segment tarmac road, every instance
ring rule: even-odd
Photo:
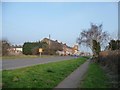
[[[9,60],[2,60],[2,69],[0,66],[0,71],[1,69],[4,70],[15,69],[25,67],[34,65],[47,63],[51,62],[55,62],[65,60],[69,60],[75,58],[71,56],[54,56],[56,57],[42,58],[28,59],[23,59]]]

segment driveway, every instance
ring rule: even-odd
[[[28,59],[23,59],[9,60],[2,60],[1,64],[2,62],[2,69],[0,66],[0,69],[7,70],[11,69],[15,69],[25,67],[34,65],[47,63],[51,62],[55,62],[65,60],[69,60],[74,58],[75,57],[67,56],[58,56],[54,57],[46,58],[42,58]]]

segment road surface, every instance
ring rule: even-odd
[[[46,58],[42,58],[28,59],[23,59],[9,60],[2,60],[2,62],[1,61],[0,63],[2,63],[2,68],[0,66],[0,71],[1,69],[4,70],[15,69],[29,66],[40,64],[52,62],[60,61],[65,60],[69,60],[75,57],[67,56],[57,56],[55,57]]]

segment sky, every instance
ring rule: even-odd
[[[103,25],[103,31],[107,31],[113,38],[117,38],[118,28],[118,6],[117,2],[2,2],[2,38],[4,38],[10,41],[11,44],[18,44],[22,45],[24,42],[29,41],[38,41],[43,39],[44,38],[49,36],[49,34],[51,35],[51,39],[60,41],[67,44],[67,45],[72,46],[76,43],[76,39],[79,35],[82,30],[90,28],[90,23],[93,23],[98,25],[102,23]],[[85,50],[85,48],[81,48],[81,50]],[[88,49],[89,48],[86,48],[86,52]]]
[[[120,17],[118,17],[118,37],[119,41],[120,39],[120,22],[119,24],[120,20]],[[120,1],[118,4],[118,16],[120,15]]]

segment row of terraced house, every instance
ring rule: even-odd
[[[72,47],[71,47],[64,43],[64,45],[62,42],[58,42],[58,40],[53,40],[46,38],[44,38],[44,39],[40,41],[45,42],[48,44],[50,49],[55,49],[56,50],[56,54],[63,56],[68,55],[79,55],[80,54],[78,49],[78,45],[77,44]],[[16,46],[18,45],[13,46],[12,44],[11,48],[8,49],[10,55],[18,55],[22,54],[22,50],[23,52],[22,47],[23,46]]]
[[[72,47],[68,46],[65,42],[64,45],[62,42],[58,42],[58,40],[53,40],[46,38],[45,37],[42,41],[47,43],[51,49],[57,48],[58,50],[57,49],[56,53],[62,56],[62,55],[66,56],[64,55],[78,55],[79,54],[78,45],[77,44]]]

